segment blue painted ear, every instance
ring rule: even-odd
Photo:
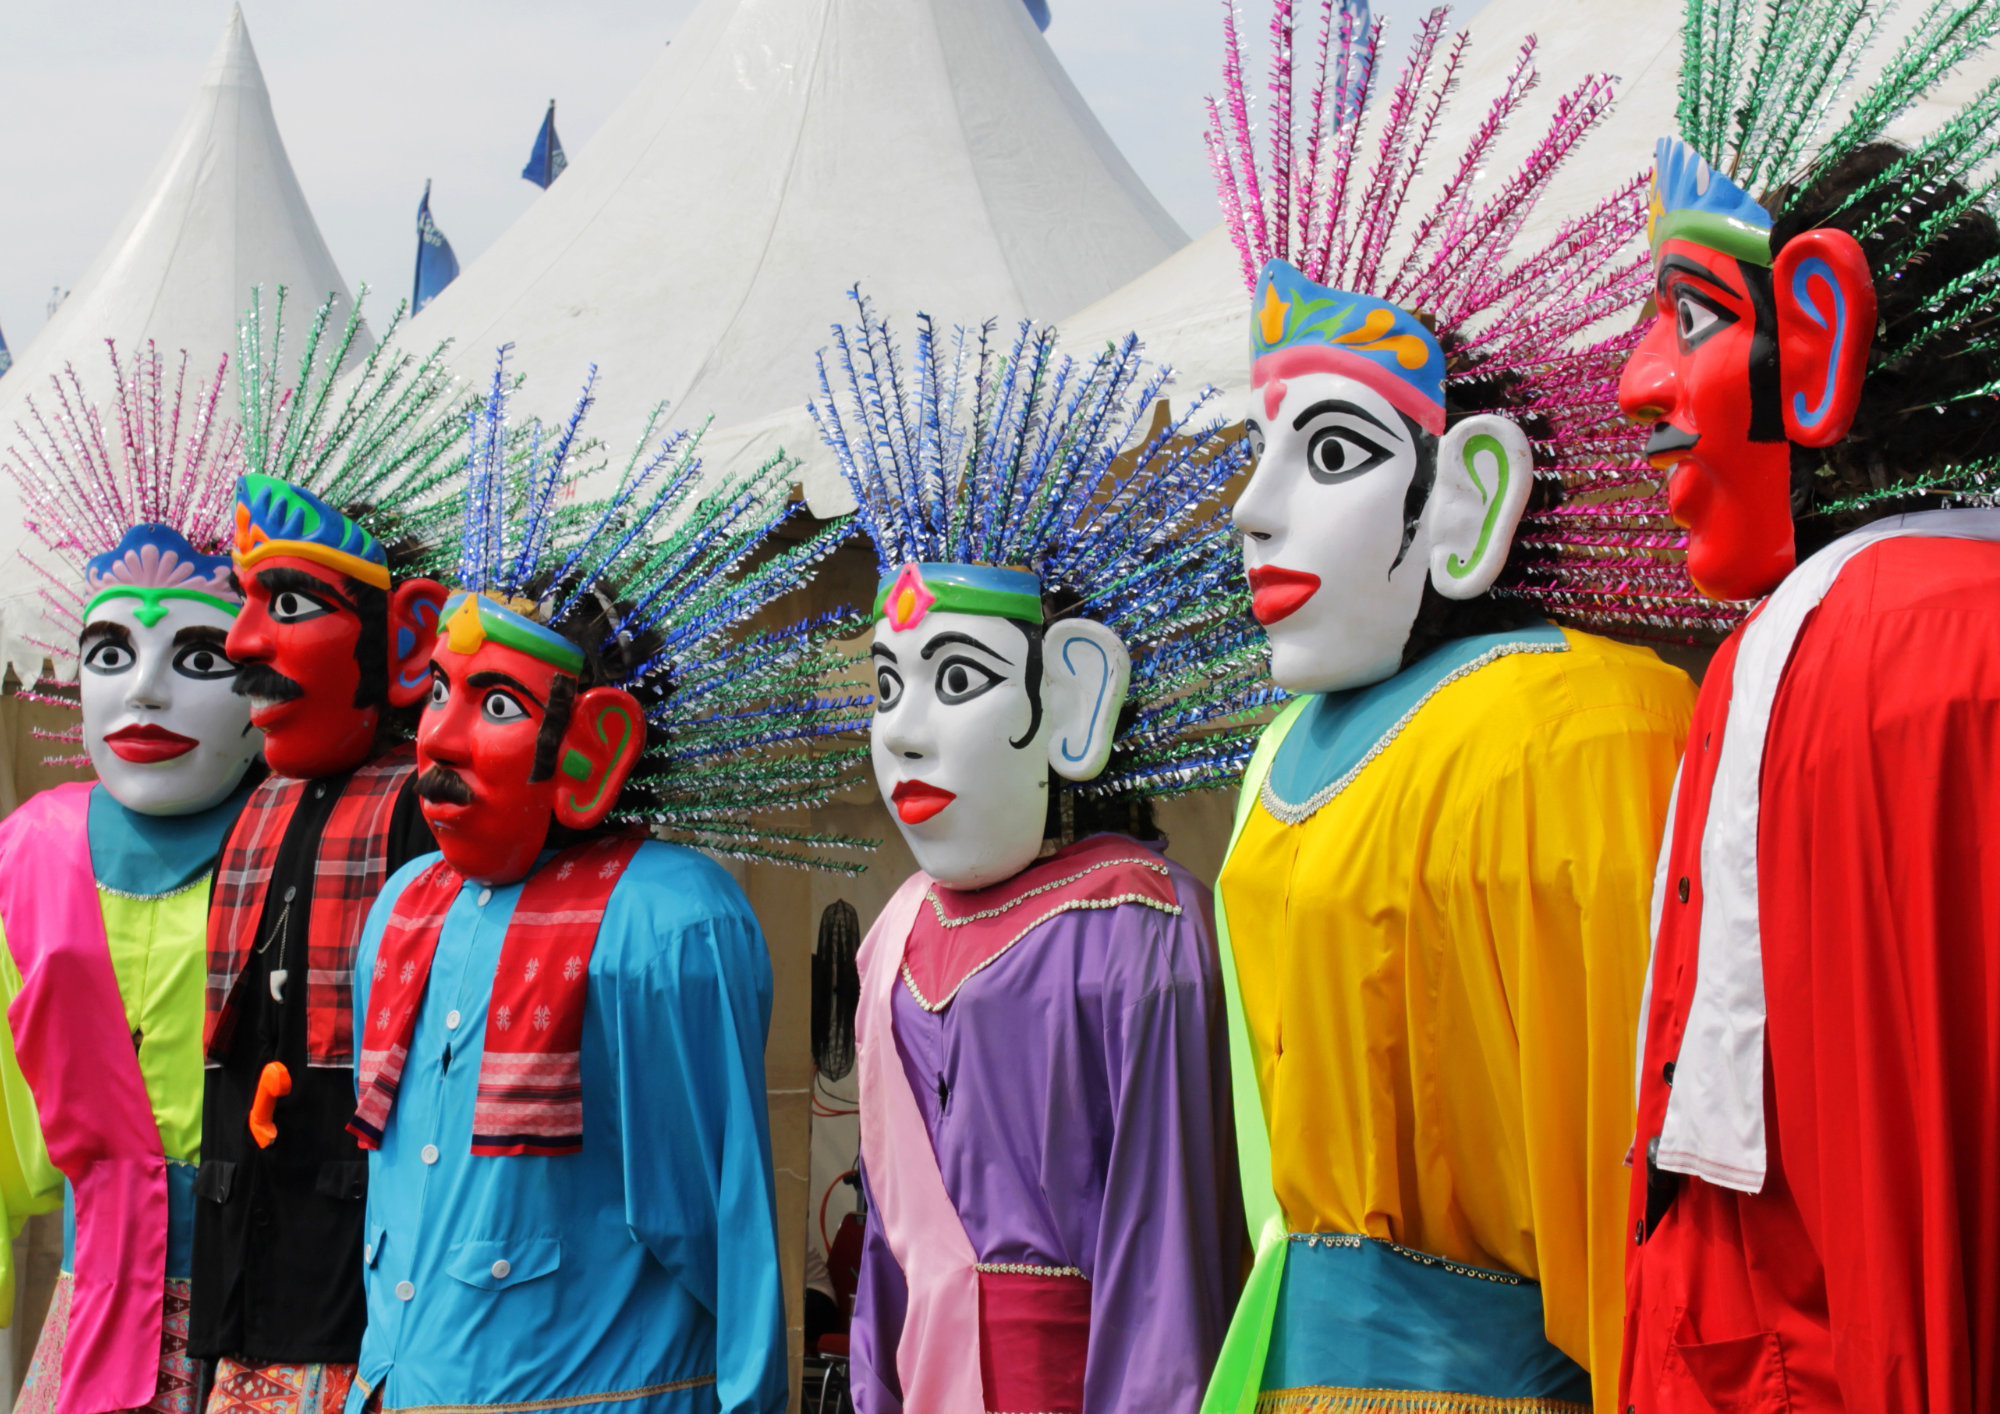
[[[1783,421],[1787,439],[1804,447],[1826,447],[1847,435],[1860,400],[1877,319],[1874,285],[1864,252],[1851,234],[1824,226],[1795,236],[1781,248],[1773,264],[1773,294],[1777,312]]]
[[[1130,660],[1124,646],[1112,629],[1089,620],[1069,619],[1050,626],[1044,634],[1044,702],[1054,728],[1049,737],[1048,753],[1051,768],[1066,779],[1087,780],[1101,773],[1110,755],[1118,716],[1129,688]]]

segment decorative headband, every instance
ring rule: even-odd
[[[451,651],[462,656],[472,656],[489,639],[503,646],[520,651],[571,676],[579,676],[585,664],[584,652],[569,640],[489,596],[461,590],[448,598],[438,631]]]
[[[899,631],[918,626],[929,611],[967,613],[1040,624],[1045,620],[1038,577],[1028,571],[967,564],[909,562],[881,581],[874,605],[874,617],[888,619],[891,627]]]
[[[1656,161],[1649,204],[1648,237],[1656,264],[1666,240],[1686,239],[1752,264],[1769,267],[1773,259],[1769,241],[1773,223],[1770,212],[1713,167],[1691,147],[1678,139],[1664,138],[1656,143]]]
[[[1312,372],[1340,373],[1368,386],[1433,435],[1443,433],[1445,362],[1440,344],[1423,323],[1405,309],[1376,297],[1320,286],[1283,259],[1266,261],[1257,280],[1252,328],[1253,387],[1264,390],[1267,416],[1275,416],[1289,377]]]
[[[280,555],[302,558],[337,571],[376,588],[387,590],[392,583],[386,555],[377,538],[308,490],[270,476],[254,473],[243,476],[237,485],[235,559],[239,570]]]
[[[166,599],[185,599],[207,604],[234,616],[243,603],[231,580],[231,562],[228,557],[202,554],[177,530],[164,524],[152,523],[129,527],[113,549],[85,561],[85,619],[102,603],[123,597],[141,600],[134,613],[142,625],[151,628],[168,612]]]

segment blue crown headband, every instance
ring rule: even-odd
[[[1265,390],[1267,416],[1275,417],[1288,377],[1309,372],[1337,372],[1361,381],[1434,436],[1443,432],[1445,417],[1445,363],[1442,347],[1414,315],[1386,300],[1316,284],[1283,259],[1266,261],[1257,282],[1251,327],[1253,386]]]
[[[386,555],[377,538],[307,489],[263,474],[246,474],[239,483],[236,512],[235,561],[244,570],[265,559],[282,556],[302,558],[323,565],[379,589],[388,590],[391,580]]]
[[[1769,266],[1773,259],[1769,241],[1774,220],[1766,209],[1708,163],[1693,148],[1678,139],[1662,138],[1656,143],[1656,159],[1649,206],[1648,239],[1656,261],[1666,240],[1685,239],[1759,266]]]
[[[167,600],[182,599],[206,604],[234,616],[243,603],[231,580],[231,558],[198,552],[180,532],[169,526],[157,523],[136,525],[127,530],[113,549],[85,560],[85,591],[89,596],[83,612],[85,619],[104,602],[125,598],[140,600],[133,613],[144,626],[153,627],[168,611]]]

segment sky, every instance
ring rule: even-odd
[[[574,158],[666,44],[698,0],[327,0],[242,0],[286,149],[326,241],[351,288],[365,282],[388,302],[410,291],[416,209],[426,178],[433,180],[432,213],[466,266],[540,194],[520,176],[550,97],[565,147]],[[229,0],[0,0],[0,101],[9,133],[0,147],[0,331],[17,354],[45,322],[52,287],[70,287],[94,259],[147,178],[192,96],[229,13]],[[1201,140],[1203,96],[1219,87],[1221,0],[1052,0],[1048,40],[1104,126],[1164,205],[1192,236],[1215,223],[1214,197]],[[1420,0],[1375,0],[1395,32],[1420,10]],[[1268,0],[1243,0],[1248,24],[1268,15]],[[1484,0],[1454,7],[1461,22]]]

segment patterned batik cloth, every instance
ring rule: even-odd
[[[143,1409],[161,1414],[193,1414],[197,1364],[186,1356],[190,1300],[188,1279],[167,1279],[165,1285],[159,1377],[154,1397]],[[74,1277],[70,1272],[61,1273],[22,1388],[14,1406],[16,1414],[54,1414],[58,1404]]]
[[[206,1414],[340,1414],[357,1371],[355,1364],[243,1364],[224,1356],[219,1360]]]

